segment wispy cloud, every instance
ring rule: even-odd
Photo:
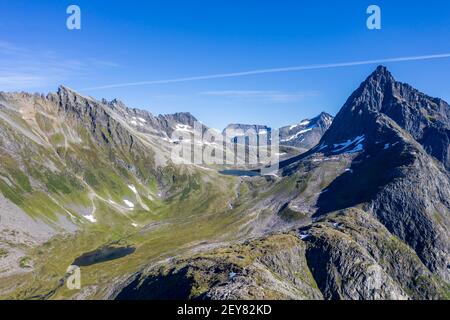
[[[0,54],[14,54],[21,53],[25,50],[24,49],[13,44],[9,42],[0,40]]]
[[[392,58],[388,58],[369,60],[354,61],[337,63],[322,64],[298,66],[277,68],[263,69],[239,72],[217,74],[198,76],[194,76],[162,80],[158,80],[134,82],[129,82],[79,89],[82,91],[97,90],[126,87],[138,86],[184,82],[206,80],[225,78],[239,77],[264,74],[299,71],[323,69],[338,68],[365,65],[388,63],[415,61],[450,58],[450,53],[442,53],[444,54],[439,54],[415,56],[409,56]]]
[[[0,79],[0,87],[3,91],[3,89],[14,89],[38,87],[37,83],[38,84],[45,84],[48,79],[44,77],[34,76],[26,74],[14,73],[5,73],[1,72]]]
[[[298,101],[306,97],[316,96],[320,93],[318,91],[302,92],[290,92],[267,90],[224,90],[220,91],[211,91],[201,92],[200,95],[213,96],[223,97],[233,99],[238,99],[253,100],[270,102],[281,103],[286,103]]]
[[[88,61],[93,65],[101,67],[104,67],[117,68],[121,66],[117,63],[113,61],[106,60],[94,58],[90,58]]]
[[[85,77],[89,75],[91,71],[105,68],[118,67],[116,63],[106,60],[96,58],[78,59],[63,58],[56,52],[49,50],[40,51],[18,46],[9,42],[0,40],[0,90],[16,90],[40,88],[59,85],[78,77]]]

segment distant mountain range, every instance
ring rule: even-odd
[[[323,135],[330,126],[333,120],[332,116],[324,112],[319,115],[311,119],[303,119],[300,123],[287,126],[278,129],[280,134],[279,141],[280,145],[298,148],[302,152],[306,151],[315,146],[320,140]],[[263,137],[271,133],[272,129],[265,125],[234,124],[233,124],[229,124],[224,130],[225,133],[227,129],[241,130],[245,131],[252,130]]]
[[[283,145],[296,147],[302,149],[308,150],[315,146],[320,140],[323,135],[328,129],[331,125],[334,117],[324,112],[323,112],[315,118],[309,119],[304,119],[298,124],[293,125],[280,128],[280,144]]]
[[[178,142],[171,135],[176,130],[192,133],[196,119],[189,113],[155,116],[145,111],[127,108],[121,101],[94,100],[64,87],[52,94],[0,93],[0,298],[37,299],[424,299],[450,299],[450,106],[441,99],[432,98],[403,83],[397,82],[385,67],[380,66],[357,88],[334,118],[326,113],[280,129],[280,141],[284,146],[299,150],[294,156],[282,159],[276,172],[263,176],[258,171],[234,170],[231,175],[222,175],[220,166],[172,163],[171,150]],[[82,287],[71,291],[64,284],[73,263],[82,268]],[[227,128],[252,129],[264,135],[272,130],[266,126],[233,124]]]

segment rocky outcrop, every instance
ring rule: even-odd
[[[322,294],[318,289],[314,279],[309,271],[305,257],[305,246],[296,236],[279,234],[266,238],[227,247],[194,257],[175,261],[171,263],[166,263],[163,267],[150,269],[133,276],[132,280],[115,294],[115,299],[212,299],[216,300],[233,299],[322,299]]]
[[[306,255],[309,266],[325,298],[330,299],[374,300],[385,299],[444,299],[446,287],[441,284],[420,260],[415,252],[380,223],[370,214],[358,209],[346,209],[334,214],[300,231],[308,244]]]

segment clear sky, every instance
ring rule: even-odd
[[[274,68],[450,53],[450,4],[449,0],[407,1],[350,0],[344,1],[272,1],[250,0],[161,1],[43,0],[0,0],[0,91],[19,90],[41,92],[55,91],[58,85],[62,84],[96,98],[118,98],[130,106],[148,110],[155,114],[188,111],[207,124],[220,129],[232,122],[267,124],[274,127],[295,123],[324,111],[335,114],[351,93],[375,68],[376,64],[252,75],[88,90],[81,89],[124,83],[154,81]],[[450,100],[450,58],[385,63],[397,79],[409,83],[428,94]],[[378,4],[382,11],[382,30],[368,30],[366,26],[366,9],[371,4]],[[67,30],[66,25],[66,9],[71,3],[81,7],[81,30]]]

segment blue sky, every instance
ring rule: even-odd
[[[85,0],[59,1],[0,0],[0,91],[20,90],[38,92],[55,91],[59,84],[64,84],[84,94],[99,98],[118,98],[130,106],[148,110],[155,114],[188,111],[207,124],[220,129],[232,122],[268,124],[274,127],[295,123],[324,111],[335,114],[351,93],[377,65],[371,64],[324,69],[258,74],[245,76],[89,90],[81,89],[131,82],[154,81],[265,69],[446,53],[450,53],[450,4],[447,0],[411,1],[368,1],[360,0],[315,2],[311,1],[117,1]],[[450,100],[450,58],[442,59],[385,63],[398,80],[407,82],[430,95]],[[382,30],[371,31],[366,28],[366,8],[371,4],[378,4],[382,10]],[[82,29],[71,31],[66,28],[66,7],[71,4],[79,5],[82,12]]]

